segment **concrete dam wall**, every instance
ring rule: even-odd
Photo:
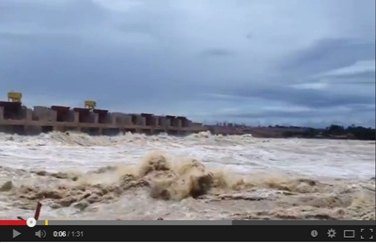
[[[40,106],[36,106],[32,109],[22,105],[21,102],[9,102],[2,101],[0,104],[0,132],[24,134],[38,134],[43,132],[58,131],[79,131],[88,133],[94,135],[113,135],[128,132],[137,132],[149,134],[166,133],[170,134],[183,135],[208,130],[203,124],[193,122],[187,118],[182,116],[162,116],[144,113],[138,114],[131,114],[115,112],[110,112],[106,110],[83,108],[72,108],[64,106],[54,106],[48,107]]]

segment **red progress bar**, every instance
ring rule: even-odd
[[[0,220],[0,226],[25,226],[27,225],[26,220]]]

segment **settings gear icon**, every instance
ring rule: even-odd
[[[336,235],[336,231],[332,228],[328,230],[327,233],[328,237],[330,238],[334,238]]]

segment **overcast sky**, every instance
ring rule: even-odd
[[[0,97],[6,98],[6,92],[12,90],[23,91],[26,106],[59,104],[73,106],[82,106],[85,99],[96,99],[99,107],[124,112],[150,112],[158,114],[185,115],[196,121],[234,121],[257,125],[282,124],[320,126],[336,123],[375,126],[375,0],[104,0],[0,0]]]

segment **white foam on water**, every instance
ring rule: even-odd
[[[112,137],[101,136],[93,137],[83,134],[72,133],[68,135],[61,133],[52,133],[25,137],[16,135],[0,134],[0,165],[29,170],[42,169],[50,171],[58,171],[71,169],[85,171],[113,164],[130,164],[135,163],[147,153],[156,150],[163,151],[174,156],[187,157],[202,161],[206,166],[218,168],[226,168],[241,173],[249,173],[261,171],[278,170],[288,173],[293,173],[310,176],[318,176],[338,178],[369,178],[375,176],[375,144],[369,141],[358,141],[314,139],[260,139],[247,136],[215,136],[208,134],[197,134],[184,137],[175,137],[166,135],[150,136],[139,134],[129,134]]]

